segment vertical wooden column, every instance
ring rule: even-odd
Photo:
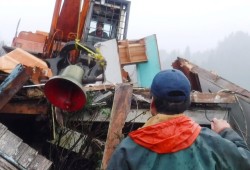
[[[106,170],[108,163],[108,162],[115,148],[120,142],[120,141],[122,134],[122,130],[126,120],[128,114],[130,110],[132,95],[133,87],[129,84],[124,84],[126,83],[116,86],[112,109],[111,113],[110,122],[108,130],[107,138],[104,151],[102,162],[102,168],[100,168]]]

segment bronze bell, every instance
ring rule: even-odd
[[[55,76],[50,79],[49,80],[45,85],[44,90],[45,95],[50,102],[55,106],[63,110],[65,110],[69,112],[73,112],[82,109],[86,103],[87,99],[87,97],[82,85],[82,79],[84,74],[84,70],[80,67],[76,65],[69,65],[63,71],[61,75]]]

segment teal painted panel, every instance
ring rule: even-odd
[[[144,38],[146,46],[146,53],[148,60],[147,62],[141,63],[136,64],[137,74],[138,87],[150,88],[151,84],[152,81],[155,75],[161,70],[160,65],[159,53],[158,48],[156,36],[155,34]]]

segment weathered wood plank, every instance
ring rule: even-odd
[[[88,85],[83,88],[87,90],[85,91],[91,91],[106,90],[111,90],[115,89],[115,85],[113,84],[103,84],[99,85]]]
[[[15,153],[20,144],[22,143],[22,139],[17,136],[11,132],[10,131],[6,131],[8,132],[4,133],[0,139],[0,150],[1,152],[6,154],[7,156],[12,157]]]
[[[24,84],[30,77],[32,73],[32,69],[28,67],[25,67],[20,64],[16,66],[16,67],[6,79],[0,85],[0,99],[1,97],[0,104],[0,108],[1,110],[3,106],[8,103],[11,98],[21,89]]]
[[[207,93],[193,92],[195,93],[191,93],[191,102],[196,103],[215,103],[213,104],[222,103],[234,103],[236,102],[235,97],[235,95],[231,93],[224,92],[212,93]]]
[[[29,146],[25,143],[21,143],[13,156],[13,159],[16,160],[20,159],[20,157],[24,154],[25,150],[27,150]]]
[[[10,163],[1,157],[0,158],[0,169],[3,170],[20,170],[14,166]]]
[[[33,161],[29,166],[27,169],[30,170],[45,170],[49,169],[52,163],[52,162],[47,159],[44,157],[40,155],[37,155]]]
[[[25,101],[27,102],[22,101],[21,102],[11,103],[7,103],[1,110],[0,108],[0,113],[15,114],[47,114],[48,106],[48,104],[46,103],[38,103],[38,101]]]
[[[49,169],[52,163],[52,162],[41,155],[38,155],[38,152],[31,147],[21,141],[23,140],[8,130],[7,127],[0,123],[0,154],[3,156],[0,156],[0,170],[8,170],[25,169],[29,168],[33,170],[45,170]]]
[[[8,128],[4,125],[0,123],[0,138],[5,132],[6,134],[7,129]]]
[[[131,85],[127,84],[120,84],[120,85],[116,87],[115,92],[112,109],[111,114],[110,122],[108,130],[107,138],[104,151],[102,162],[102,168],[106,170],[108,162],[117,144],[119,144],[122,137],[122,129],[125,123],[125,121],[130,109],[132,96],[132,92],[133,90]]]
[[[22,143],[18,149],[20,150],[19,154],[17,155],[18,159],[16,159],[18,163],[24,167],[24,168],[28,168],[28,167],[35,158],[37,156],[38,152],[34,149],[28,146],[27,144],[23,143]]]

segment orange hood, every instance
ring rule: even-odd
[[[139,145],[140,145],[153,151],[159,153],[171,153],[179,151],[184,149],[187,148],[192,145],[195,140],[198,136],[201,129],[201,127],[196,123],[188,117],[184,115],[182,115],[168,120],[148,126],[142,128],[132,132],[129,135],[132,140]],[[151,121],[152,123],[152,120],[148,120]]]

